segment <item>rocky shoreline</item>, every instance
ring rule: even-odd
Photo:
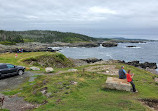
[[[94,47],[99,47],[101,43],[103,47],[116,47],[117,45],[117,43],[107,42],[103,43],[99,42],[89,42],[73,43],[68,43],[56,42],[49,44],[51,43],[43,43],[35,42],[31,42],[29,43],[18,43],[15,45],[1,45],[0,43],[0,53],[4,53],[9,52],[11,53],[16,52],[20,49],[23,49],[23,52],[34,52],[47,51],[51,51],[53,50],[47,47],[85,47],[89,48]]]
[[[138,61],[124,62],[126,61],[120,61],[120,63],[124,63],[130,65],[144,69],[148,69],[146,68],[153,69],[157,69],[157,64],[155,63],[151,63],[147,62],[141,63]]]
[[[158,68],[156,63],[152,63],[148,62],[140,63],[139,61],[135,61],[127,62],[119,60],[111,60],[113,59],[109,60],[105,60],[94,58],[80,59],[76,59],[68,58],[71,60],[75,63],[76,66],[78,66],[90,64],[110,64],[121,63],[130,65],[136,67],[147,70],[148,71],[155,74],[158,74],[158,72],[155,70]]]
[[[118,44],[114,42],[101,42],[103,43],[95,42],[89,42],[85,43],[87,42],[75,43],[67,43],[55,42],[50,44],[46,43],[32,42],[28,43],[19,43],[15,45],[1,45],[0,43],[0,53],[5,53],[7,52],[12,53],[16,53],[19,49],[23,49],[23,52],[33,52],[48,51],[52,51],[52,49],[47,47],[88,47],[86,48],[95,47],[99,47],[101,43],[103,47],[117,47]],[[157,69],[157,67],[156,63],[148,63],[150,62],[141,63],[138,61],[133,61],[129,62],[121,61],[117,60],[118,62],[123,63],[137,67],[148,70],[148,71],[156,73],[155,69]],[[85,59],[80,59],[80,61],[84,61],[86,63],[93,63],[101,61],[103,61],[102,59],[92,58],[89,58]],[[129,46],[132,47],[134,46]]]

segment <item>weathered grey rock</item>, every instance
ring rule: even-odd
[[[107,73],[111,72],[107,70],[106,73]]]
[[[46,93],[45,95],[48,97],[49,97],[53,94],[51,93]]]
[[[79,70],[76,69],[68,69],[69,72],[75,72]]]
[[[35,107],[35,106],[31,104],[27,104],[24,106],[20,108],[23,110],[30,109],[34,109]]]
[[[40,89],[41,93],[44,95],[47,93],[48,87],[43,87],[45,88]]]
[[[51,67],[47,67],[46,69],[45,67],[45,71],[49,73],[49,72],[53,72],[55,70]]]
[[[156,78],[154,79],[157,84],[158,82],[158,78]]]
[[[71,84],[75,85],[79,82],[72,81]]]
[[[106,88],[119,90],[130,91],[131,91],[131,84],[126,81],[128,80],[124,79],[120,79],[112,77],[108,77],[106,81]]]
[[[47,93],[47,90],[42,90],[41,92],[43,95]]]
[[[106,47],[116,47],[118,44],[114,42],[105,42],[101,44],[103,45],[101,46]]]
[[[30,69],[36,71],[41,69],[37,67],[30,67]]]

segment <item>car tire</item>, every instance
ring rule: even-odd
[[[23,75],[24,73],[24,71],[22,70],[18,70],[18,75]]]

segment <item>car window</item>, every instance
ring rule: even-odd
[[[5,65],[0,65],[0,69],[4,69],[8,67]]]
[[[14,65],[8,64],[7,63],[7,67],[10,68],[14,68]]]

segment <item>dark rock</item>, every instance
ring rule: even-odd
[[[66,43],[58,42],[54,42],[54,44],[53,42],[51,46],[54,47],[66,47],[64,46],[69,47],[97,47],[100,45],[96,42],[84,42],[70,43]]]
[[[74,43],[69,46],[76,47],[98,47],[100,45],[96,42],[91,42],[85,43],[87,42],[83,42],[79,43]]]
[[[137,47],[135,46],[125,46],[128,47]]]
[[[136,67],[140,66],[140,65],[139,61],[130,61],[132,62],[127,62],[128,65],[131,65]]]
[[[102,61],[102,59],[92,58],[89,58],[85,59],[79,59],[82,60],[88,63],[94,63],[100,61]]]
[[[152,69],[157,69],[157,64],[155,63],[144,62],[146,63],[141,63],[140,66],[141,67],[145,69],[148,67]]]
[[[148,98],[144,99],[138,99],[153,109],[155,109],[155,111],[157,111],[158,107],[158,99],[151,99]]]
[[[105,42],[101,44],[103,45],[101,46],[106,47],[116,47],[118,44],[114,42]]]
[[[125,64],[131,65],[136,67],[140,67],[144,69],[148,68],[152,69],[156,69],[157,68],[157,64],[155,63],[151,63],[147,62],[143,63],[139,63],[139,61],[131,61],[133,62],[128,62]]]
[[[118,60],[117,59],[118,63],[125,63],[124,59],[123,61],[119,60]]]
[[[147,42],[143,41],[134,40],[132,41],[132,40],[128,42],[130,43],[145,43]]]

